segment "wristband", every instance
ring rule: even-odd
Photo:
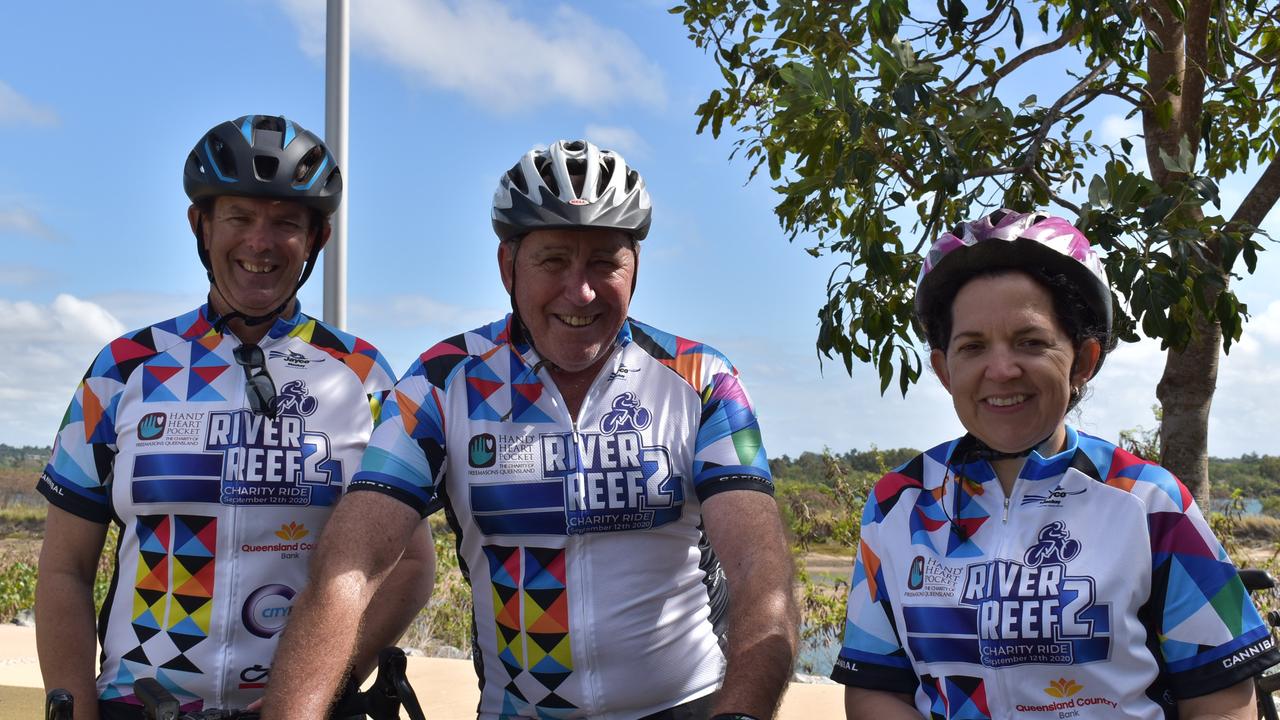
[[[711,717],[710,720],[758,720],[753,716],[740,713],[721,713]]]

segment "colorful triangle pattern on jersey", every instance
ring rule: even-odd
[[[172,557],[172,578],[170,588],[173,601],[169,603],[169,614],[165,629],[179,653],[164,664],[166,668],[188,672],[202,672],[184,655],[207,637],[211,621],[217,532],[217,518],[202,516],[174,515],[173,519],[174,537]]]
[[[568,618],[568,600],[564,548],[508,547],[492,545],[484,547],[489,567],[497,633],[498,658],[512,681],[505,690],[503,716],[531,716],[554,718],[566,717],[577,710],[577,706],[555,693],[573,672],[573,665]],[[536,696],[529,693],[533,686],[542,689]]]
[[[471,357],[465,364],[465,381],[468,406],[468,417],[473,420],[483,420],[500,421],[504,413],[492,404],[492,400],[502,400],[501,396],[494,397],[503,384],[501,377],[486,361],[486,356]],[[493,355],[492,350],[487,357]]]
[[[169,515],[143,515],[137,517],[135,534],[140,546],[135,579],[131,625],[140,644],[134,652],[143,653],[141,645],[158,633],[165,621],[167,608],[166,601],[170,585],[170,567],[171,523]]]
[[[226,399],[212,387],[212,382],[228,369],[229,363],[216,353],[204,342],[198,341],[187,345],[191,353],[189,365],[186,400],[200,402],[218,402]],[[212,345],[216,347],[216,337]]]
[[[549,423],[553,422],[548,412],[539,406],[539,401],[545,397],[544,387],[533,368],[526,364],[518,353],[509,353],[510,362],[509,375],[511,379],[510,385],[512,422],[524,423]]]
[[[177,401],[177,397],[171,389],[165,384],[182,371],[182,364],[166,352],[161,352],[148,359],[143,366],[144,370],[142,388],[143,402],[162,402]]]
[[[318,322],[313,318],[298,324],[288,334],[304,341],[324,351],[353,370],[362,383],[366,382],[371,371],[379,362],[378,352],[370,343],[356,336],[344,332]],[[387,374],[393,377],[391,369],[387,367]]]

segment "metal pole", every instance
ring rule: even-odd
[[[349,34],[349,0],[327,0],[326,45],[326,94],[325,139],[341,170],[344,184],[344,201],[332,218],[332,233],[324,252],[324,320],[340,329],[346,329],[347,311],[346,295],[347,289],[346,267],[347,263],[347,209],[350,203],[351,178],[348,148]]]

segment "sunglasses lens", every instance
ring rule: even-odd
[[[261,347],[251,344],[243,344],[233,351],[236,362],[245,368],[246,378],[246,393],[251,409],[255,414],[275,417],[276,390],[273,382],[265,367],[265,357]]]

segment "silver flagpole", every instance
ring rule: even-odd
[[[324,252],[324,320],[340,329],[346,329],[347,319],[347,246],[347,209],[350,204],[351,178],[348,147],[349,33],[349,0],[327,0],[326,45],[326,94],[325,139],[341,170],[344,184],[344,200],[332,219],[332,234]]]

